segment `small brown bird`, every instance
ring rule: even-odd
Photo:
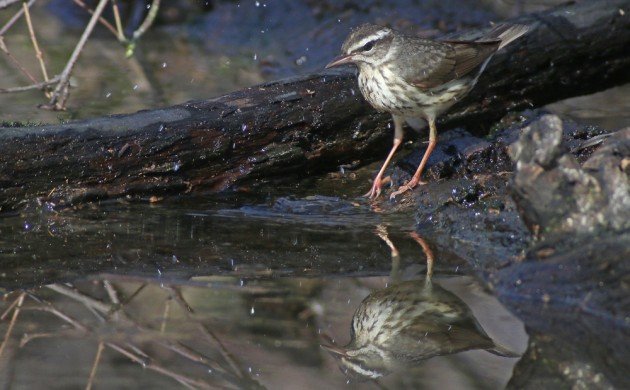
[[[355,64],[359,70],[358,82],[362,95],[377,110],[392,113],[395,130],[393,145],[382,167],[375,178],[371,190],[365,195],[372,199],[378,197],[381,191],[383,174],[402,141],[404,121],[417,130],[427,121],[430,129],[428,146],[412,179],[391,194],[391,198],[413,188],[420,183],[421,174],[437,142],[435,120],[471,90],[489,61],[496,52],[529,31],[529,27],[522,25],[498,25],[481,39],[472,41],[433,41],[403,34],[389,28],[371,24],[365,24],[353,30],[342,45],[343,54],[328,64],[326,68],[347,64]]]
[[[351,329],[351,341],[345,347],[321,345],[337,359],[342,370],[350,377],[358,379],[377,379],[396,370],[429,358],[440,355],[452,354],[473,349],[484,349],[496,355],[507,357],[519,357],[515,353],[493,342],[474,317],[470,309],[462,300],[452,293],[432,283],[429,276],[424,280],[405,281],[374,292],[364,299],[353,315]]]

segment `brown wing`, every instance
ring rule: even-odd
[[[455,41],[433,42],[428,41],[418,42],[407,42],[409,50],[404,54],[412,59],[401,69],[407,82],[421,88],[433,88],[463,76],[476,69],[498,49],[501,41],[468,42]],[[414,48],[410,46],[419,46]]]

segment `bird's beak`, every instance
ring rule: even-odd
[[[331,355],[341,357],[345,357],[346,355],[346,350],[342,348],[334,345],[330,345],[322,344],[320,346],[324,349],[328,351]]]
[[[337,57],[327,64],[325,68],[327,69],[330,68],[353,62],[353,57],[350,53],[346,55],[342,55]]]

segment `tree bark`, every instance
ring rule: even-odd
[[[331,170],[357,160],[366,163],[383,158],[391,142],[389,115],[376,113],[361,97],[352,71],[323,71],[323,72],[265,84],[206,101],[194,101],[167,108],[93,119],[66,124],[29,127],[0,128],[0,211],[19,209],[35,200],[60,206],[113,197],[209,192],[241,188],[275,180],[285,180]],[[438,127],[443,129],[463,124],[479,133],[484,132],[484,126],[501,117],[509,110],[543,105],[567,97],[590,93],[630,81],[630,55],[627,50],[630,39],[630,0],[611,0],[576,3],[511,21],[533,25],[533,31],[495,56],[473,92],[444,117]],[[482,32],[475,30],[456,35],[461,38],[478,36]]]

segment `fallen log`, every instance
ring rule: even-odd
[[[194,101],[167,108],[56,125],[0,128],[0,211],[20,209],[34,200],[60,206],[113,197],[212,192],[228,189],[244,189],[252,185],[328,171],[357,160],[366,163],[382,158],[390,143],[389,116],[373,111],[361,98],[352,71],[324,72],[265,84],[206,101]],[[483,126],[503,116],[507,110],[542,105],[563,98],[593,92],[630,81],[629,66],[630,18],[626,13],[630,4],[628,0],[610,0],[572,4],[515,20],[533,26],[533,31],[494,58],[473,93],[442,120],[441,129],[466,123],[468,128],[483,132]],[[476,29],[457,36],[470,37],[481,35]]]

